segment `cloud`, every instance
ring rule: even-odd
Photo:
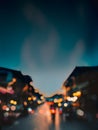
[[[33,5],[29,4],[31,5],[26,5],[24,9],[24,12],[27,20],[33,25],[37,25],[35,27],[38,32],[33,32],[33,26],[32,27],[32,31],[30,35],[31,36],[28,36],[24,42],[22,49],[22,53],[21,56],[22,60],[22,64],[24,65],[23,69],[29,73],[31,75],[32,75],[35,86],[45,93],[48,94],[53,93],[59,89],[62,85],[63,81],[67,79],[67,78],[74,68],[76,66],[80,64],[81,62],[84,66],[84,62],[82,59],[84,55],[85,51],[85,45],[83,41],[81,40],[76,43],[74,47],[69,53],[66,60],[65,61],[65,65],[62,66],[58,68],[57,69],[56,64],[54,68],[53,66],[52,68],[53,62],[57,56],[57,54],[56,56],[60,43],[60,38],[56,29],[45,17],[45,16],[38,8]],[[60,65],[59,61],[58,59],[58,62]]]
[[[58,47],[59,40],[58,35],[55,29],[53,28],[52,28],[45,43],[41,48],[40,52],[41,50],[42,61],[47,65],[51,63],[56,56],[56,54]]]
[[[59,36],[57,31],[55,27],[47,20],[45,16],[40,9],[31,4],[27,4],[29,5],[25,5],[24,10],[23,9],[25,16],[26,20],[27,20],[32,24],[31,29],[32,27],[32,32],[31,33],[26,39],[23,44],[21,54],[21,63],[23,67],[22,69],[24,73],[27,73],[32,76],[34,83],[35,87],[39,88],[43,93],[52,93],[62,85],[59,82],[59,80],[57,80],[60,74],[60,71],[58,72],[50,67],[50,65],[51,67],[54,59],[55,59],[57,51],[59,44]],[[35,33],[33,30],[34,30],[33,28],[35,25]],[[48,84],[52,84],[51,86]],[[55,76],[56,74],[58,76]],[[55,77],[55,80],[54,78]]]
[[[25,16],[27,20],[29,20],[32,24],[36,24],[39,28],[42,28],[47,27],[45,26],[47,21],[46,20],[44,16],[44,15],[41,10],[32,4],[30,3],[29,3],[25,5],[23,9],[24,13]]]
[[[78,41],[74,47],[71,51],[71,52],[68,57],[68,61],[69,60],[67,64],[65,62],[65,66],[63,66],[60,68],[55,68],[57,67],[53,68],[55,67],[48,69],[43,68],[45,69],[43,69],[37,66],[36,61],[36,60],[31,57],[33,57],[32,54],[32,46],[31,41],[27,40],[27,41],[24,45],[26,46],[23,46],[23,54],[22,52],[24,59],[25,65],[24,67],[30,75],[32,75],[35,87],[39,88],[42,92],[42,93],[49,94],[53,94],[53,93],[61,88],[62,84],[68,77],[75,67],[76,66],[80,64],[81,60],[83,65],[87,63],[84,63],[84,61],[82,61],[82,58],[84,54],[85,50],[85,45],[83,41]],[[48,43],[47,45],[42,52],[45,56],[47,55]],[[49,49],[50,53],[51,53],[51,48]],[[46,61],[44,62],[47,62],[47,58]],[[55,49],[55,44],[54,47]],[[43,51],[45,50],[46,52]],[[46,51],[45,49],[46,47]],[[45,64],[46,66],[46,63]]]
[[[29,69],[37,67],[36,66],[36,65],[33,59],[32,60],[32,55],[31,51],[32,53],[31,48],[31,43],[30,39],[27,39],[23,45],[22,50],[21,57],[22,65]]]
[[[40,9],[31,4],[27,4],[26,6],[25,4],[24,10],[23,10],[27,20],[29,20],[34,26],[36,23],[35,29],[36,27],[35,33],[33,30],[34,30],[32,25],[32,30],[32,31],[29,37],[27,37],[26,42],[25,40],[22,49],[22,61],[26,63],[29,67],[30,69],[30,65],[32,67],[36,66],[37,68],[38,64],[42,64],[45,67],[49,67],[53,60],[54,58],[55,60],[57,50],[59,45],[59,38],[58,33],[53,25],[49,22],[47,20],[45,17],[45,16],[40,10]]]
[[[73,66],[77,65],[76,66],[82,61],[83,62],[82,58],[83,58],[85,51],[85,46],[84,42],[80,40],[81,41],[78,41],[75,45],[75,46],[71,51],[70,55],[69,56],[69,64],[71,65],[75,65]]]

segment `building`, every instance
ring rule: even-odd
[[[98,66],[89,67],[85,67],[84,66],[80,67],[75,67],[75,69],[73,71],[65,81],[64,80],[63,86],[66,90],[67,92],[67,96],[79,96],[79,101],[78,99],[80,106],[78,106],[86,112],[84,113],[90,113],[91,115],[91,116],[95,117],[96,113],[98,113]]]
[[[0,108],[0,109],[4,108],[2,107],[6,105],[12,106],[10,105],[13,104],[15,101],[15,105],[20,106],[22,106],[24,100],[26,96],[31,95],[28,93],[32,93],[33,96],[34,91],[34,87],[30,85],[32,84],[29,83],[33,82],[30,76],[26,75],[23,75],[21,72],[21,71],[14,70],[6,68],[0,67],[0,106],[3,108]]]
[[[26,75],[23,75],[21,72],[21,71],[14,70],[6,68],[0,67],[0,85],[1,95],[2,93],[4,94],[5,93],[6,94],[11,94],[12,91],[12,95],[14,92],[14,96],[16,93],[16,95],[20,95],[23,89],[26,85],[27,83],[29,85],[30,82],[33,82],[30,76]],[[3,93],[3,89],[4,91],[4,93]]]

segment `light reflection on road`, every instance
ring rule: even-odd
[[[36,112],[34,116],[33,122],[34,124],[34,130],[50,130],[51,128],[52,122],[53,124],[52,120],[49,107],[47,103],[45,103],[45,104],[39,107]],[[56,112],[54,124],[55,126],[55,130],[60,130],[60,119],[58,109],[57,107]]]
[[[55,120],[54,122],[51,116],[49,105],[46,103],[42,104],[44,105],[39,106],[35,112],[36,113],[34,113],[23,119],[17,120],[12,126],[8,127],[4,127],[4,129],[2,130],[14,130],[12,129],[17,130],[17,129],[20,130],[22,129],[27,130],[60,130],[60,121],[58,109],[57,107],[56,111]]]
[[[56,112],[55,119],[55,130],[60,130],[60,118],[58,108],[56,108]]]
[[[33,124],[34,122],[34,130],[50,130],[49,127],[50,129],[51,121],[51,116],[50,112],[49,107],[46,102],[45,104],[44,104],[38,108],[35,114],[34,115]]]
[[[53,118],[52,120],[48,104],[46,103],[45,103],[39,107],[33,114],[18,120],[11,126],[9,127],[3,127],[3,129],[1,130],[73,130],[71,129],[76,130],[92,130],[92,126],[88,126],[90,125],[86,122],[86,123],[82,121],[81,122],[77,120],[67,121],[68,120],[63,120],[61,115],[59,115],[58,107],[56,110],[55,120],[53,122]]]

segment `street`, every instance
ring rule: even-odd
[[[23,130],[21,129],[26,130],[92,130],[94,129],[90,126],[89,125],[88,123],[82,121],[78,121],[77,119],[77,121],[73,119],[74,120],[66,121],[65,119],[61,119],[61,118],[58,112],[58,108],[56,111],[55,120],[54,122],[51,118],[51,116],[49,112],[49,107],[46,103],[42,105],[36,110],[36,112],[35,113],[23,118],[18,119],[15,123],[14,121],[14,124],[10,126],[4,126],[2,130]]]

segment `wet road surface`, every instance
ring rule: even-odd
[[[5,125],[2,130],[93,130],[93,128],[86,122],[76,120],[72,120],[68,121],[62,119],[58,112],[58,108],[56,111],[55,119],[54,122],[51,118],[51,115],[49,110],[49,106],[45,103],[45,104],[39,107],[34,114],[28,116],[23,118],[21,118],[14,122],[14,124],[10,126],[5,127]]]

